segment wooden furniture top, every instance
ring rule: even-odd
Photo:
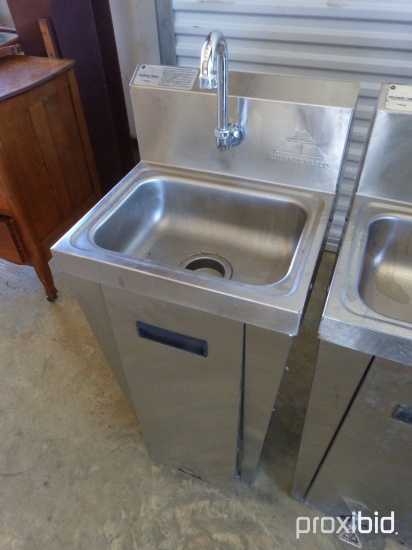
[[[36,87],[40,84],[49,80],[73,67],[75,63],[73,60],[48,58],[19,55],[2,58],[0,61],[0,101],[3,101],[31,89]]]

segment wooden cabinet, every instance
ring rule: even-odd
[[[69,60],[22,56],[16,56],[0,60],[0,257],[13,262],[33,266],[46,291],[49,301],[56,299],[57,293],[48,263],[51,257],[50,248],[71,226],[97,202],[101,195],[73,68],[75,63]]]

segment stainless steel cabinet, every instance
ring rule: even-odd
[[[307,495],[307,501],[333,516],[349,515],[354,511],[360,511],[369,517],[389,517],[393,511],[395,522],[394,533],[389,535],[403,543],[412,544],[412,478],[411,474],[412,460],[412,367],[380,358],[375,358],[365,378]]]
[[[157,462],[168,465],[221,487],[232,489],[237,478],[249,484],[253,480],[292,340],[289,336],[121,289],[69,276],[70,283],[111,367],[116,379],[137,416],[150,457]]]
[[[235,481],[238,441],[238,429],[243,361],[243,324],[191,309],[104,285],[103,292],[133,403],[150,456],[153,460],[173,466],[180,470],[210,482],[224,486],[232,485]]]

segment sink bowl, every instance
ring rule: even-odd
[[[295,200],[266,193],[252,193],[220,184],[204,184],[184,178],[150,177],[142,180],[125,198],[118,202],[95,229],[92,237],[96,245],[104,249],[176,268],[191,270],[202,276],[224,278],[237,282],[253,285],[267,285],[277,283],[285,277],[290,269],[308,218],[307,207]]]
[[[406,364],[412,364],[412,207],[393,201],[373,198],[359,195],[355,198],[354,203],[337,262],[332,283],[320,325],[321,338],[338,345]]]
[[[412,323],[412,219],[391,216],[386,216],[374,220],[368,225],[363,264],[360,274],[358,288],[360,297],[369,308],[382,315],[410,323]]]
[[[188,170],[174,169],[141,162],[74,227],[53,248],[53,254],[63,271],[70,275],[129,290],[260,327],[293,335],[297,333],[318,257],[323,242],[334,198],[333,194],[288,188],[279,184]]]

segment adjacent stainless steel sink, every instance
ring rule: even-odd
[[[293,198],[274,193],[254,192],[250,189],[240,190],[223,183],[206,183],[185,178],[176,179],[152,176],[139,180],[127,196],[121,198],[106,212],[92,233],[94,243],[104,249],[178,268],[186,268],[204,276],[224,277],[237,282],[254,285],[265,285],[277,283],[285,277],[290,270],[310,214],[307,205]]]
[[[412,365],[412,341],[410,336],[412,319],[412,208],[406,204],[358,194],[354,203],[337,262],[330,291],[320,325],[320,333],[323,339],[345,347]]]
[[[412,113],[403,101],[398,101],[397,93],[402,94],[408,87],[385,84],[382,88],[372,128],[359,183],[339,255],[330,291],[320,325],[320,337],[326,341],[355,350],[412,366],[412,194],[411,189],[412,161],[408,146],[412,137]]]
[[[379,314],[396,319],[412,323],[412,218],[389,215],[378,217],[370,222],[367,230],[363,261],[358,286],[360,297],[367,306]]]
[[[395,515],[395,528],[387,534],[406,544],[412,540],[410,504],[412,493],[410,478],[411,448],[409,443],[411,423],[412,311],[412,160],[410,149],[412,138],[412,87],[399,84],[386,84],[382,87],[362,164],[358,187],[339,252],[331,285],[319,328],[320,341],[316,365],[295,474],[292,494],[314,505],[328,516],[343,517],[361,509],[364,517]]]

